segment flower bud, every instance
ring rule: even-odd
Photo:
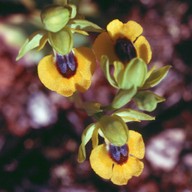
[[[70,11],[66,8],[62,6],[54,5],[53,5],[45,8],[41,13],[41,18],[42,22],[47,30],[53,32],[57,32],[63,28],[68,22],[70,18]]]

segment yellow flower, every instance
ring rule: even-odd
[[[90,162],[91,166],[96,173],[100,176],[105,179],[110,179],[114,184],[119,185],[123,185],[127,184],[128,180],[132,178],[132,176],[138,176],[142,173],[144,166],[142,162],[138,159],[142,159],[144,157],[145,149],[143,140],[141,134],[138,133],[134,131],[129,131],[129,138],[127,144],[124,145],[120,147],[109,144],[105,144],[99,145],[92,150],[90,157]]]
[[[137,57],[142,58],[147,64],[151,60],[152,54],[150,46],[148,42],[144,36],[142,36],[143,29],[139,24],[134,21],[128,21],[127,23],[123,23],[117,19],[116,19],[112,21],[107,25],[107,32],[104,32],[99,35],[96,39],[94,43],[93,48],[98,59],[100,60],[101,56],[104,55],[108,56],[110,63],[112,63],[116,60],[120,60],[121,62],[126,63],[128,62],[133,58]]]
[[[75,91],[78,91],[83,92],[89,88],[91,84],[91,80],[96,64],[95,57],[91,49],[83,47],[75,49],[73,49],[68,55],[62,55],[56,54],[55,57],[52,55],[45,56],[39,63],[38,68],[38,74],[41,81],[47,88],[60,94],[67,97],[72,95]]]

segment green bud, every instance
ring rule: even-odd
[[[128,138],[128,128],[124,121],[119,117],[115,115],[113,116],[104,116],[99,120],[98,125],[98,126],[101,130],[105,138],[111,143],[116,146],[121,146],[125,144],[127,142]]]
[[[150,91],[142,91],[140,92],[139,92],[135,95],[134,100],[140,110],[143,110],[151,112],[152,111],[155,109],[156,109],[158,103],[165,101],[166,100],[162,97]]]
[[[46,30],[53,32],[57,32],[61,30],[68,22],[70,18],[70,11],[66,8],[62,6],[54,5],[53,5],[45,8],[41,13],[41,18],[42,22],[44,25]]]

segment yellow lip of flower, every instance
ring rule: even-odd
[[[96,173],[100,176],[105,179],[110,179],[114,184],[119,185],[123,185],[127,184],[128,180],[132,178],[132,176],[138,176],[142,173],[144,166],[142,162],[139,160],[144,157],[145,149],[143,140],[141,134],[138,133],[130,130],[129,133],[129,139],[127,143],[127,150],[126,152],[126,147],[124,145],[120,150],[120,155],[118,151],[114,152],[117,148],[114,148],[114,146],[111,150],[109,146],[107,148],[105,144],[99,145],[92,150],[90,157],[90,162],[91,166]],[[121,155],[118,161],[118,156]]]
[[[68,56],[63,56],[64,61],[61,62],[57,60],[61,59],[62,61],[62,56],[56,57],[56,60],[53,55],[50,55],[46,56],[42,59],[41,60],[38,65],[38,74],[41,81],[47,88],[60,94],[67,97],[70,96],[76,91],[84,92],[85,91],[89,88],[91,84],[91,80],[96,64],[95,57],[91,49],[85,47],[81,47],[79,48],[73,49],[71,53],[70,52]],[[65,62],[63,67],[62,62]]]
[[[93,45],[93,48],[98,59],[100,60],[101,56],[103,55],[107,55],[111,63],[116,60],[120,60],[124,63],[126,63],[133,58],[136,57],[142,58],[146,63],[149,63],[151,59],[152,55],[151,49],[149,44],[145,37],[141,35],[143,31],[143,29],[137,22],[133,21],[128,21],[127,23],[123,23],[117,19],[116,19],[112,21],[107,25],[107,32],[104,32],[99,35],[96,39]]]

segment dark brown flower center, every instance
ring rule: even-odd
[[[111,144],[109,146],[109,154],[112,159],[117,163],[120,164],[120,165],[125,163],[128,159],[128,155],[129,155],[128,151],[128,147],[127,144],[126,144],[122,146],[115,146]]]
[[[72,51],[69,54],[65,55],[56,54],[56,65],[58,70],[63,77],[68,78],[72,77],[76,72],[77,66],[77,60],[75,56]]]
[[[114,48],[115,50],[115,52],[120,60],[124,63],[130,62],[129,61],[137,56],[135,47],[134,47],[133,43],[129,40],[125,38],[120,38],[116,40],[116,43]]]

